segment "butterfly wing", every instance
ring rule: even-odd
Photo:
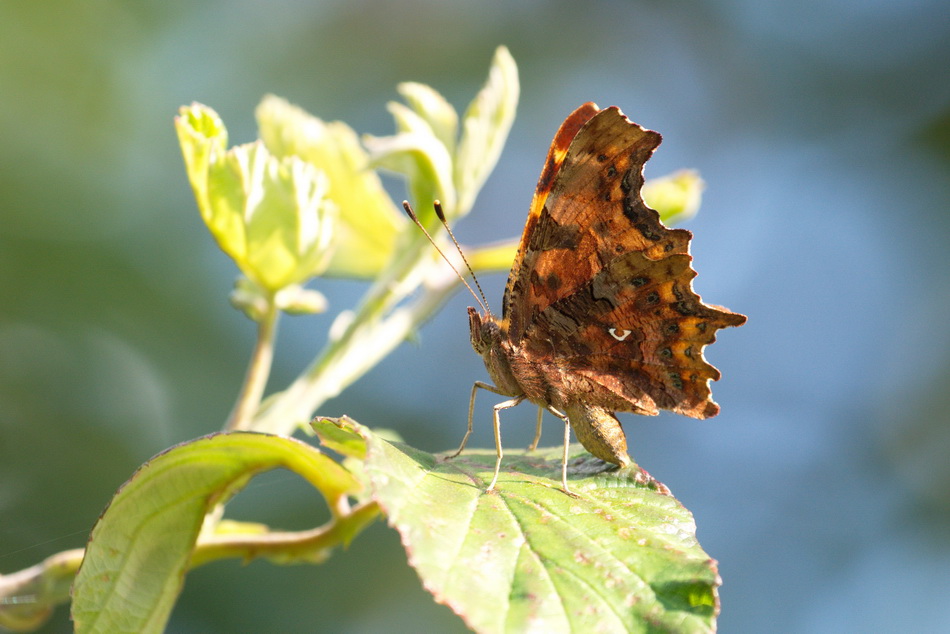
[[[684,230],[669,230],[661,224],[657,213],[643,205],[640,195],[643,165],[661,141],[660,135],[632,123],[615,107],[599,110],[595,104],[587,103],[579,108],[565,120],[554,139],[533,199],[518,253],[519,257],[514,264],[506,288],[503,315],[512,342],[520,340],[529,322],[552,303],[573,293],[600,271],[610,258],[631,250],[641,251],[652,258],[667,253],[686,253],[691,234]]]
[[[538,269],[540,260],[548,261],[548,257],[538,248],[539,239],[557,229],[557,223],[553,222],[546,208],[546,201],[556,185],[562,191],[558,174],[565,163],[570,146],[581,128],[600,111],[595,104],[589,101],[577,109],[562,123],[549,149],[534,195],[515,261],[510,272],[503,300],[502,327],[515,342],[522,336],[530,314],[540,306],[543,300],[529,282],[532,273]],[[546,262],[545,268],[551,269],[551,262]]]
[[[581,390],[586,400],[619,411],[653,414],[665,409],[696,418],[707,418],[717,414],[720,408],[712,400],[709,382],[720,378],[720,372],[703,358],[703,349],[714,341],[717,329],[743,324],[747,318],[723,308],[704,304],[690,286],[695,273],[690,266],[691,257],[685,254],[675,254],[659,260],[651,260],[638,252],[630,252],[611,261],[578,291],[547,306],[528,327],[521,343],[527,357],[554,359],[557,368],[583,380]]]
[[[585,104],[566,119],[554,140],[534,198],[516,262],[506,288],[502,327],[511,343],[541,365],[547,359],[558,372],[576,381],[566,392],[581,394],[585,400],[614,410],[653,414],[663,408],[699,418],[715,415],[719,408],[711,399],[708,381],[719,379],[719,372],[702,358],[702,348],[714,340],[716,329],[743,324],[746,317],[703,303],[690,284],[695,274],[688,254],[690,231],[665,228],[656,212],[645,205],[640,194],[643,166],[661,141],[660,135],[630,122],[616,107],[600,110],[593,104]]]

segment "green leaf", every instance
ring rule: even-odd
[[[397,128],[412,127],[412,131],[403,131],[391,136],[382,137],[364,136],[364,143],[371,153],[372,166],[406,175],[411,197],[420,202],[422,213],[428,213],[433,200],[440,200],[446,208],[455,208],[456,194],[452,179],[452,159],[447,149],[423,119],[401,104],[389,103],[388,108],[396,120]]]
[[[326,497],[332,510],[341,498],[362,488],[352,475],[315,448],[291,438],[244,432],[215,434],[175,446],[145,463],[118,491],[92,531],[84,559],[73,587],[72,617],[77,632],[162,632],[180,590],[208,510],[226,501],[258,473],[281,466],[301,475]]]
[[[716,564],[697,544],[692,516],[666,489],[635,465],[622,470],[604,470],[604,463],[572,445],[569,467],[569,483],[577,498],[560,491],[561,448],[526,453],[506,450],[496,493],[485,494],[495,463],[494,451],[467,451],[453,461],[386,441],[357,426],[367,443],[365,471],[377,502],[400,534],[412,564],[435,599],[451,607],[477,632],[569,631],[634,632],[714,632],[719,580]]]
[[[668,225],[673,225],[693,217],[699,209],[705,184],[696,171],[692,170],[680,170],[666,176],[647,180],[640,191],[646,205],[658,211],[663,222]]]
[[[403,82],[396,87],[398,91],[413,111],[426,122],[433,135],[442,142],[450,154],[454,153],[458,126],[458,116],[454,108],[447,102],[443,96],[434,89],[424,84],[413,82]]]
[[[210,198],[209,173],[211,166],[221,161],[227,146],[228,135],[222,120],[213,109],[198,103],[194,103],[190,106],[182,106],[174,122],[188,177],[203,219],[216,238],[219,232],[230,234],[244,230],[238,218],[223,225],[221,219],[212,218],[212,206]],[[236,227],[228,226],[236,223]]]
[[[495,53],[486,83],[470,104],[461,122],[461,137],[456,141],[458,116],[445,99],[431,87],[415,83],[400,83],[399,90],[409,106],[393,102],[387,105],[395,121],[396,135],[384,137],[364,136],[364,144],[370,152],[372,165],[394,171],[407,176],[410,196],[418,208],[417,213],[423,224],[432,227],[437,226],[430,204],[435,200],[440,200],[447,218],[454,221],[469,212],[480,189],[497,162],[514,119],[519,93],[518,74],[515,62],[505,47],[499,47]]]
[[[323,272],[330,262],[338,209],[334,202],[328,199],[329,182],[325,173],[296,156],[275,157],[260,141],[234,147],[225,152],[226,131],[219,117],[209,108],[197,104],[181,108],[175,122],[188,175],[203,219],[222,250],[232,258],[245,275],[263,289],[273,293],[289,285],[300,283]]]
[[[234,189],[233,181],[222,179],[222,189],[228,187],[227,194],[220,197],[223,204],[215,207],[244,220],[246,243],[241,245],[246,251],[237,262],[246,274],[269,290],[276,291],[293,284],[301,283],[325,270],[330,260],[333,231],[337,213],[336,206],[326,200],[328,180],[324,173],[296,157],[275,158],[261,142],[231,148],[221,166],[222,171],[230,171],[239,181],[238,189]],[[225,202],[239,193],[238,208],[230,208]]]
[[[508,49],[502,46],[496,50],[486,83],[469,106],[462,119],[462,133],[455,159],[454,172],[456,188],[459,198],[457,211],[461,215],[467,214],[473,205],[477,194],[497,162],[515,117],[519,95],[519,84],[517,67]]]
[[[269,94],[262,101],[256,111],[260,137],[270,152],[279,157],[296,156],[325,173],[330,183],[327,197],[334,202],[339,212],[334,252],[325,274],[337,276],[369,278],[375,277],[390,259],[395,245],[396,236],[406,221],[400,211],[396,210],[376,173],[368,168],[369,159],[352,128],[342,122],[325,122],[278,97]]]
[[[280,290],[275,297],[275,302],[280,309],[289,314],[298,315],[315,314],[325,312],[328,304],[326,297],[318,291],[301,287],[296,285],[291,285]]]
[[[326,419],[318,418],[311,422],[311,426],[314,430],[323,446],[344,456],[361,460],[365,459],[366,449],[366,442],[353,428],[351,419],[344,417],[340,419]]]
[[[515,258],[520,241],[519,237],[482,246],[465,248],[466,257],[475,272],[498,272],[507,273],[511,268]]]

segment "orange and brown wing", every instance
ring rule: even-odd
[[[549,305],[572,294],[596,275],[609,260],[631,251],[639,251],[654,259],[673,253],[686,253],[691,234],[684,230],[670,230],[663,226],[657,213],[644,205],[640,196],[643,166],[661,141],[660,135],[632,123],[615,107],[600,110],[589,102],[570,115],[554,139],[533,200],[516,261],[509,277],[504,300],[503,321],[510,339],[516,343],[522,338],[528,325]]]
[[[719,372],[702,358],[703,347],[714,341],[716,329],[744,324],[746,317],[703,303],[690,284],[696,274],[690,266],[689,231],[665,228],[656,212],[645,205],[640,195],[644,165],[661,141],[660,135],[632,123],[615,107],[600,110],[588,103],[570,116],[555,138],[531,210],[516,263],[506,289],[503,322],[509,340],[536,361],[552,360],[555,366],[582,377],[592,403],[616,410],[651,414],[663,408],[702,419],[716,414],[719,408],[712,402],[708,382],[719,378]]]
[[[537,304],[528,281],[540,255],[532,242],[537,242],[537,231],[547,232],[549,219],[546,210],[546,201],[553,188],[559,184],[558,176],[575,136],[600,110],[594,103],[588,102],[579,107],[567,117],[558,130],[549,149],[533,198],[517,254],[510,272],[503,300],[502,328],[509,328],[513,318],[519,338],[528,319],[528,315]]]
[[[696,418],[708,418],[717,414],[720,407],[712,400],[709,382],[720,378],[720,372],[705,360],[703,353],[705,346],[714,342],[717,329],[745,324],[746,317],[723,308],[704,304],[690,284],[697,273],[690,267],[691,256],[676,253],[655,261],[634,250],[610,261],[603,269],[578,291],[551,304],[529,325],[522,341],[525,356],[535,359],[553,359],[557,368],[585,379],[585,400],[613,410],[652,414],[665,409]]]

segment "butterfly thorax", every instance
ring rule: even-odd
[[[506,395],[513,396],[532,396],[526,393],[523,382],[516,377],[511,365],[511,360],[513,356],[498,319],[489,313],[480,316],[475,308],[468,307],[471,343],[474,350],[482,357],[489,375],[495,387]]]

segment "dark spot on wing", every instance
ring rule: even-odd
[[[686,301],[679,301],[672,304],[672,308],[681,315],[688,316],[696,315],[697,311],[695,307]]]
[[[528,249],[542,251],[553,249],[574,249],[578,247],[580,236],[579,228],[576,224],[562,225],[556,222],[550,215],[548,209],[544,207],[530,234]]]
[[[682,379],[677,373],[671,372],[668,375],[668,376],[673,387],[679,390],[682,390],[684,386]]]

